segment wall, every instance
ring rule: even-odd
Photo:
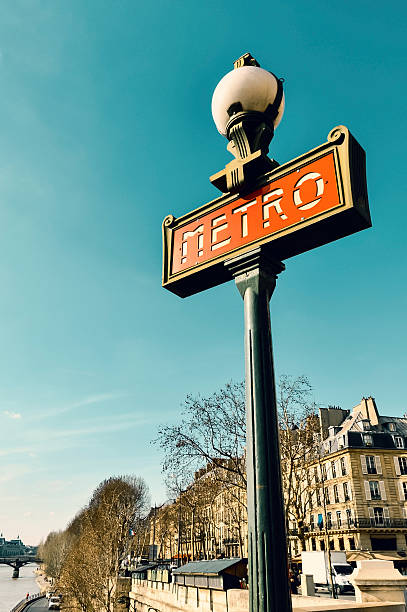
[[[217,591],[142,580],[137,582],[133,581],[130,597],[130,612],[249,612],[248,590],[241,590],[231,589],[227,591]],[[321,598],[293,596],[293,612],[310,612],[334,609],[338,612],[348,612],[366,609],[370,612],[406,612],[404,604],[384,603],[363,604],[342,600],[336,600]]]

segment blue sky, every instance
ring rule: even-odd
[[[218,195],[208,178],[230,160],[225,141],[217,132],[209,112],[214,87],[241,54],[249,50],[264,67],[285,78],[286,111],[271,146],[271,153],[281,164],[325,141],[330,128],[344,123],[367,151],[368,185],[373,228],[289,260],[271,304],[276,372],[310,377],[316,402],[351,408],[365,395],[374,395],[382,414],[400,415],[407,411],[404,388],[406,373],[406,198],[405,179],[406,83],[405,2],[392,1],[385,6],[377,1],[244,2],[161,0],[155,2],[76,0],[16,0],[0,4],[0,501],[0,529],[10,538],[19,535],[34,544],[51,529],[63,528],[103,478],[116,473],[137,473],[149,483],[153,503],[164,501],[159,452],[149,444],[159,423],[176,420],[186,393],[210,393],[229,380],[243,379],[243,304],[232,282],[184,300],[161,289],[161,220],[169,213],[179,216]]]

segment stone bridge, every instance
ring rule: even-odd
[[[13,568],[13,572],[12,577],[17,579],[19,576],[19,571],[21,567],[29,563],[33,563],[34,562],[38,563],[41,561],[34,555],[19,555],[14,557],[11,556],[7,557],[0,557],[0,564],[8,565]]]

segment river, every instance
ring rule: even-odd
[[[36,568],[36,564],[31,564],[24,566],[20,569],[20,577],[17,579],[12,579],[12,575],[13,569],[6,565],[0,564],[0,612],[9,612],[18,602],[24,598],[27,593],[33,594],[39,592],[39,588],[36,582],[34,572]]]

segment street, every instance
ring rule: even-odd
[[[44,598],[34,601],[28,605],[25,609],[31,611],[31,610],[40,611],[44,611],[48,610],[48,601],[44,596]]]

